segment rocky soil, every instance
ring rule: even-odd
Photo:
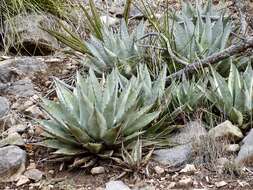
[[[59,50],[61,46],[50,36],[39,28],[36,23],[47,22],[44,17],[29,15],[23,18],[15,18],[17,27],[20,31],[21,41],[7,36],[11,46],[10,51],[12,56],[7,56],[0,52],[0,189],[40,189],[44,190],[57,189],[68,190],[72,189],[85,190],[145,190],[190,189],[252,189],[253,181],[253,128],[247,135],[228,120],[207,131],[200,121],[193,121],[186,124],[176,133],[172,135],[170,140],[175,146],[166,149],[156,150],[150,163],[138,173],[128,173],[111,161],[105,160],[98,161],[97,166],[78,169],[70,169],[64,162],[53,163],[48,160],[49,150],[36,146],[42,132],[34,119],[39,119],[48,117],[41,110],[39,106],[40,97],[46,96],[52,99],[56,98],[53,88],[53,80],[55,76],[72,85],[73,79],[76,69],[80,67],[75,57],[63,55]],[[113,16],[110,21],[111,26],[119,21]],[[178,9],[178,4],[173,1],[172,5]],[[114,8],[114,14],[119,14],[119,10]],[[131,14],[136,15],[140,13],[136,10]],[[7,34],[11,36],[12,31],[7,30]],[[36,56],[28,56],[32,51]],[[21,56],[17,56],[16,52],[21,52]],[[22,46],[18,43],[26,45]]]

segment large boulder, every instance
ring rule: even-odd
[[[9,44],[11,52],[15,53],[19,52],[23,55],[48,55],[52,53],[58,46],[57,40],[49,34],[41,29],[40,26],[53,27],[55,26],[55,21],[51,18],[45,15],[32,14],[30,15],[18,15],[9,20],[4,24],[6,25],[5,32],[5,44]]]
[[[0,182],[6,182],[11,181],[19,179],[18,178],[25,170],[26,156],[26,152],[18,147],[16,146],[9,146],[1,148],[0,149]]]
[[[243,135],[241,131],[238,127],[234,125],[229,121],[228,120],[218,125],[210,130],[209,133],[210,136],[216,139],[220,138],[224,139],[224,138],[231,141],[235,141],[239,140],[243,138]]]
[[[235,162],[238,164],[247,165],[252,167],[253,165],[253,129],[251,129],[251,130],[248,134],[243,140],[243,145],[241,147],[237,157],[236,156]]]

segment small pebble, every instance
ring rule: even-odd
[[[154,166],[156,167],[154,168],[156,173],[160,175],[164,173],[165,171],[162,167],[158,166]]]
[[[178,182],[178,186],[181,187],[188,187],[193,184],[193,180],[189,177],[186,177],[182,179]]]
[[[105,173],[105,168],[101,166],[97,167],[95,167],[91,169],[91,173],[92,175],[101,174]]]
[[[186,164],[186,166],[179,172],[182,173],[192,173],[196,172],[196,169],[194,165],[190,164]]]
[[[228,184],[224,181],[219,181],[221,182],[215,182],[215,186],[218,188],[226,186]]]

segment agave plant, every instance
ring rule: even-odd
[[[194,7],[188,0],[185,4],[182,0],[182,7],[181,11],[175,12],[167,10],[160,20],[157,18],[152,8],[145,4],[143,0],[141,0],[144,7],[144,13],[145,15],[153,26],[158,32],[156,35],[160,38],[158,47],[163,50],[163,56],[168,62],[168,68],[170,72],[173,72],[192,63],[222,50],[227,47],[232,27],[232,23],[226,15],[226,12],[218,9],[213,5],[211,0],[201,4],[198,0],[196,0]]]
[[[90,32],[90,39],[86,41],[77,34],[69,29],[63,24],[60,23],[66,34],[59,32],[46,28],[42,28],[61,42],[74,50],[88,55],[88,59],[83,63],[87,66],[99,73],[110,72],[113,68],[117,67],[121,71],[126,74],[128,74],[136,70],[136,66],[143,56],[143,48],[138,45],[138,40],[144,36],[145,30],[145,26],[143,21],[134,30],[130,35],[129,30],[125,20],[123,18],[118,29],[114,30],[109,26],[103,22],[97,9],[94,4],[93,0],[89,0],[90,14],[88,9],[80,5],[81,8],[87,21],[87,28]],[[126,18],[130,7],[126,7],[125,14]],[[130,6],[131,2],[130,1],[126,4]]]
[[[109,70],[109,71],[116,67],[117,68],[127,74],[129,74],[135,70],[137,64],[141,59],[143,55],[143,49],[137,45],[137,40],[144,36],[145,26],[142,21],[130,35],[127,26],[124,20],[122,20],[119,31],[115,33],[111,29],[106,26],[103,27],[102,34],[102,41],[97,38],[91,35],[91,39],[85,43],[91,55],[86,63],[96,71],[101,73]]]
[[[140,100],[142,104],[146,106],[147,105],[155,104],[157,102],[155,101],[161,102],[164,97],[166,88],[166,84],[167,68],[168,67],[164,66],[157,76],[151,76],[151,75],[146,64],[139,64],[137,68],[137,77],[133,76],[132,77],[134,84],[134,85],[137,90],[140,86],[140,83],[142,87],[141,89],[141,93]],[[120,75],[121,81],[124,86],[128,83],[128,79],[122,75]]]
[[[121,150],[121,155],[122,159],[121,159],[117,157],[112,157],[112,159],[122,166],[124,170],[125,170],[128,172],[137,172],[144,166],[148,163],[151,158],[154,149],[152,149],[147,153],[145,157],[143,157],[143,144],[141,140],[139,139],[137,139],[137,140],[131,149],[131,153],[127,148],[125,148],[123,144]]]
[[[253,105],[253,77],[252,79],[253,71],[251,65],[248,66],[245,72],[241,76],[235,65],[231,63],[230,72],[228,79],[222,77],[218,72],[211,68],[212,75],[210,78],[211,89],[210,90],[199,87],[200,89],[213,104],[233,122],[239,125],[241,125],[248,121],[252,117]]]
[[[40,144],[55,149],[57,149],[56,154],[73,155],[81,154],[87,152],[97,154],[103,153],[105,151],[113,151],[123,143],[128,144],[146,131],[143,129],[159,116],[159,111],[151,112],[152,105],[142,106],[139,101],[142,85],[137,89],[133,87],[134,81],[131,79],[125,87],[121,86],[118,72],[115,69],[106,79],[99,82],[92,70],[90,70],[89,75],[87,79],[82,78],[79,73],[77,76],[77,84],[73,91],[69,90],[63,82],[56,80],[56,89],[59,102],[55,102],[44,99],[42,106],[52,119],[39,121],[43,129],[49,138]]]
[[[199,106],[202,101],[204,97],[204,95],[203,94],[199,92],[199,90],[198,86],[201,86],[203,89],[206,88],[206,82],[202,79],[200,79],[196,81],[195,78],[194,78],[190,80],[185,77],[185,75],[183,75],[182,80],[181,80],[178,82],[173,82],[172,85],[172,103],[174,107],[182,107],[184,106],[185,111],[189,111],[191,112],[195,110]]]
[[[177,21],[184,21],[184,18],[187,17],[193,20],[194,19],[198,18],[200,16],[204,18],[208,16],[206,15],[209,15],[211,19],[215,20],[221,16],[222,16],[223,12],[221,6],[220,9],[215,8],[212,3],[212,0],[204,1],[206,2],[202,3],[198,0],[195,0],[195,8],[190,1],[185,1],[187,2],[182,1],[182,9],[181,14],[179,14],[173,15],[176,17]]]
[[[209,11],[204,19],[201,15],[201,12],[197,10],[198,14],[195,20],[187,17],[187,13],[181,14],[183,20],[180,22],[170,21],[171,33],[172,39],[174,40],[174,44],[170,46],[176,54],[180,57],[186,62],[191,63],[196,60],[204,58],[216,52],[218,52],[226,48],[232,28],[230,21],[222,16],[219,17],[218,20],[212,20]]]

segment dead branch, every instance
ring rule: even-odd
[[[193,63],[188,65],[184,68],[174,73],[167,77],[167,82],[168,82],[175,78],[179,78],[184,74],[190,73],[195,71],[201,68],[208,67],[208,66],[219,62],[231,56],[240,54],[240,53],[244,52],[249,49],[253,49],[253,37],[249,37],[249,38],[237,44],[232,45],[229,47],[218,53],[214,53],[214,54],[206,58]]]

